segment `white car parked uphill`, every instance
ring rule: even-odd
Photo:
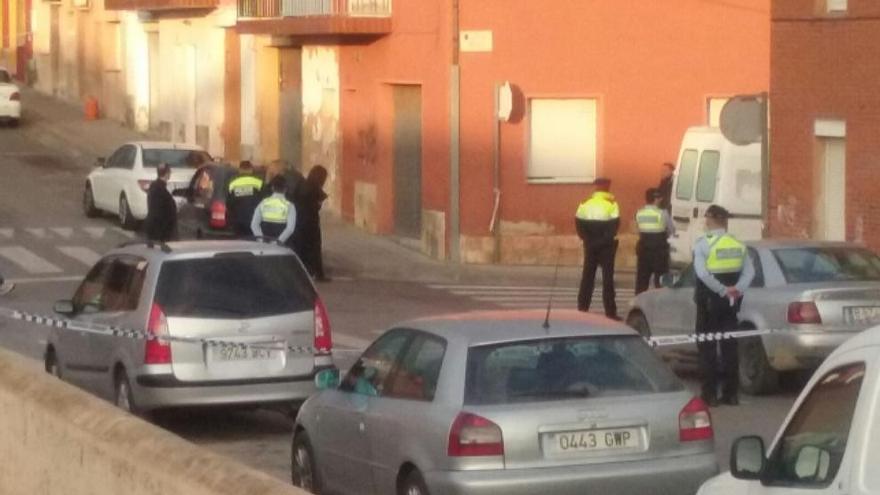
[[[19,87],[14,83],[10,72],[4,68],[0,66],[0,122],[8,121],[14,126],[18,124],[21,116],[21,106]]]
[[[132,142],[119,147],[108,159],[99,158],[95,169],[87,176],[83,196],[83,207],[85,215],[91,217],[97,216],[101,211],[117,214],[121,227],[132,230],[147,216],[147,191],[151,182],[156,179],[156,167],[161,163],[168,163],[173,168],[168,187],[170,191],[187,188],[193,175],[198,167],[212,160],[211,156],[201,148],[195,145],[165,142]]]

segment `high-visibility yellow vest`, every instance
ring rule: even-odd
[[[262,221],[272,223],[286,223],[288,216],[290,207],[289,202],[284,199],[276,197],[269,197],[262,201],[259,206],[259,210],[261,214]]]
[[[742,271],[747,254],[745,245],[729,234],[724,234],[720,236],[711,236],[707,235],[706,239],[709,244],[709,254],[706,261],[706,267],[709,272],[715,274],[734,273]]]
[[[252,196],[258,194],[263,187],[263,181],[256,177],[251,175],[244,175],[236,178],[229,183],[228,190],[230,193],[237,197]]]
[[[587,200],[581,203],[576,212],[576,218],[583,220],[594,221],[608,221],[619,218],[619,207],[612,194],[604,191],[597,191]]]
[[[666,219],[661,209],[653,205],[647,205],[639,210],[636,215],[636,220],[639,232],[642,233],[663,233],[667,231]]]

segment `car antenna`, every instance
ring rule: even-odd
[[[550,294],[548,300],[547,308],[546,312],[545,319],[542,326],[545,330],[549,332],[550,326],[550,318],[555,291],[557,287],[558,275],[561,251],[561,248],[558,248],[557,255],[555,265],[553,283],[551,287]]]

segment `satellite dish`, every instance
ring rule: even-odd
[[[763,112],[762,103],[759,96],[735,96],[726,103],[722,109],[720,117],[720,129],[725,138],[737,145],[746,145],[761,142],[763,133]]]
[[[500,121],[509,122],[513,111],[513,90],[509,80],[499,87],[498,94],[498,114],[497,116]]]

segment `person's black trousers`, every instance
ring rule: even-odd
[[[720,384],[722,400],[738,397],[739,379],[738,371],[739,367],[738,344],[734,338],[720,341],[698,342],[701,371],[703,377],[702,394],[703,400],[717,399]],[[738,329],[738,314],[741,299],[731,306],[729,299],[710,292],[706,287],[698,287],[697,313],[696,330],[697,334],[734,331]]]
[[[578,310],[586,312],[590,308],[593,294],[597,269],[601,267],[603,282],[603,303],[606,316],[617,319],[616,293],[614,283],[614,271],[615,257],[618,245],[617,240],[613,244],[592,248],[585,245],[584,250],[584,262],[581,282],[578,297]]]
[[[636,276],[635,295],[647,291],[652,282],[655,288],[660,288],[660,277],[669,272],[669,245],[664,245],[656,246],[644,245],[640,242],[636,250],[637,258],[637,271]]]

